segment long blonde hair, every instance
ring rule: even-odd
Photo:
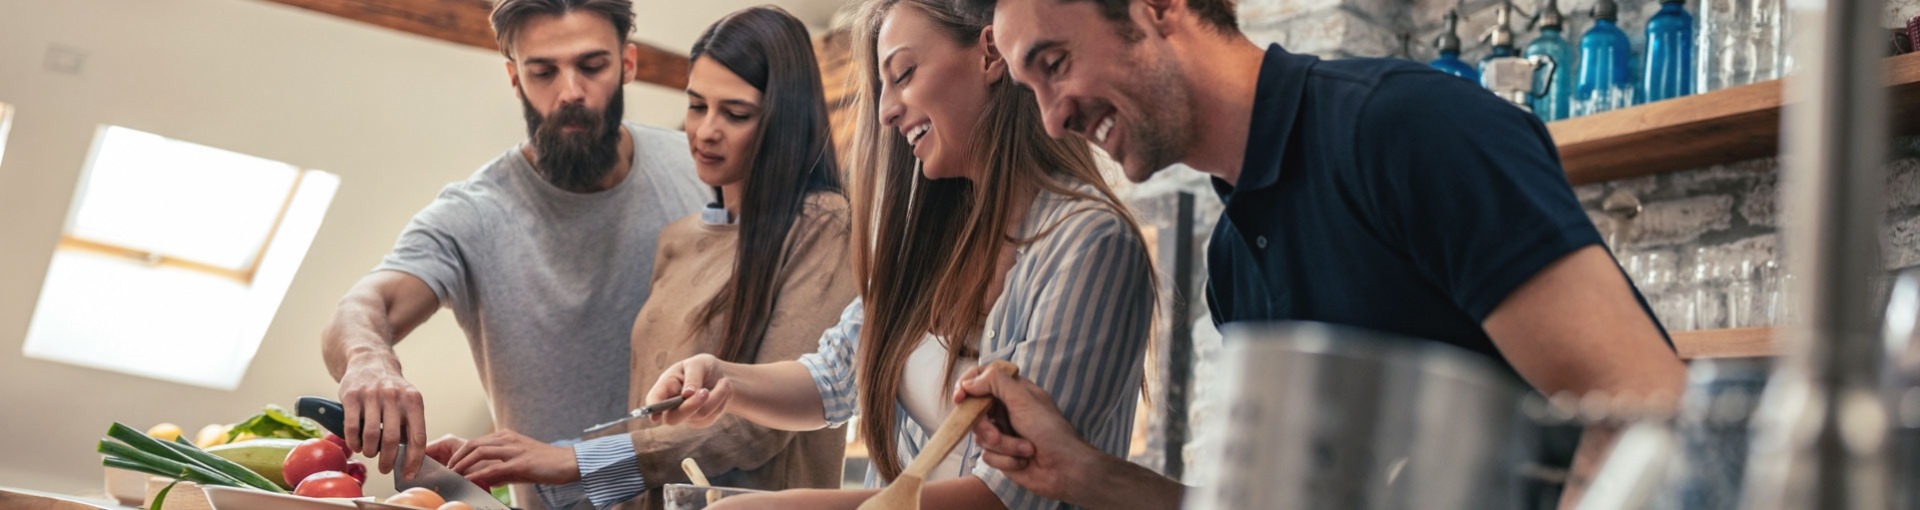
[[[854,26],[853,59],[855,134],[848,164],[853,202],[854,271],[863,284],[864,319],[856,372],[861,432],[881,479],[891,481],[903,470],[895,442],[896,402],[907,358],[925,335],[936,332],[947,339],[946,380],[962,358],[977,356],[979,337],[991,304],[986,300],[1003,249],[1033,240],[1011,238],[1007,231],[1017,196],[1043,191],[1104,204],[1121,216],[1138,235],[1138,226],[1104,180],[1087,143],[1049,138],[1033,94],[1004,75],[992,86],[971,143],[979,180],[955,179],[929,180],[919,169],[904,136],[883,125],[879,116],[880,75],[876,51],[878,31],[888,14],[902,5],[928,17],[939,33],[964,48],[976,48],[991,18],[962,12],[949,0],[870,0],[862,5]],[[1080,192],[1079,186],[1091,186],[1095,193]]]

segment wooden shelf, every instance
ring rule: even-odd
[[[1559,149],[1563,167],[1574,185],[1630,178],[1770,156],[1778,154],[1783,82],[1772,80],[1551,123],[1547,126]],[[1886,58],[1889,71],[1889,114],[1896,134],[1914,134],[1920,123],[1912,119],[1920,109],[1920,52]]]
[[[1741,357],[1772,356],[1777,354],[1773,340],[1773,328],[1766,327],[1744,328],[1679,332],[1671,334],[1676,351],[1682,359],[1736,358]]]

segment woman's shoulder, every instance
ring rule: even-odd
[[[702,247],[714,245],[710,242],[700,242],[700,240],[717,234],[714,230],[707,228],[700,214],[693,214],[673,221],[661,229],[657,244],[658,256],[671,258],[697,251]]]
[[[1067,192],[1044,190],[1036,197],[1036,208],[1029,214],[1035,214],[1039,221],[1034,223],[1034,245],[1041,247],[1061,247],[1076,246],[1101,240],[1119,240],[1131,242],[1140,240],[1139,231],[1131,216],[1119,206],[1101,198],[1100,192],[1090,186],[1068,188]]]
[[[841,191],[819,191],[808,195],[802,205],[802,209],[792,230],[799,231],[812,231],[823,230],[844,235],[851,227],[851,206],[849,200]]]
[[[701,214],[696,213],[676,219],[661,229],[660,244],[664,245],[672,241],[682,241],[696,236],[702,232],[703,220]]]

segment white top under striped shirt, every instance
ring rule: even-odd
[[[898,403],[911,420],[924,429],[936,430],[957,407],[946,390],[952,387],[960,374],[977,365],[975,358],[961,358],[950,377],[945,377],[946,359],[949,350],[944,338],[929,334],[922,337],[919,345],[908,356],[898,393]],[[967,475],[971,466],[964,449],[956,448],[925,478],[927,482],[956,478]]]
[[[1150,261],[1137,234],[1116,211],[1103,204],[1042,191],[1035,200],[1019,232],[1023,238],[1047,231],[1047,236],[1016,250],[1016,261],[1008,273],[1005,290],[990,311],[980,342],[980,364],[1005,359],[1019,366],[1022,375],[1050,393],[1069,422],[1093,446],[1110,455],[1126,456],[1143,368],[1143,354],[1150,335],[1154,295]],[[826,420],[836,428],[857,414],[855,359],[863,317],[863,303],[857,300],[843,311],[839,324],[822,335],[819,351],[802,357],[822,397]],[[960,446],[972,475],[980,477],[1009,509],[1063,508],[1067,505],[1040,497],[1020,487],[989,466],[976,463],[981,451],[970,439]],[[895,419],[903,465],[915,455],[937,425],[923,426],[896,407]],[[869,469],[868,486],[877,486],[874,470]]]

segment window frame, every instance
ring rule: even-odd
[[[64,227],[55,251],[84,252],[103,254],[138,261],[149,267],[172,267],[211,275],[251,285],[267,250],[278,236],[288,213],[308,174],[314,170],[291,165],[287,165],[295,171],[294,177],[276,209],[275,216],[259,246],[254,249],[246,267],[235,269],[188,258],[167,255],[144,249],[75,234],[74,220],[70,220]],[[187,143],[216,150],[225,150],[123,126],[105,125],[97,136],[103,143],[110,128],[118,128],[159,137],[176,142]],[[5,123],[8,111],[0,110],[0,143],[4,143]],[[93,172],[92,160],[97,160],[100,148],[96,148],[86,172]],[[84,192],[75,198],[76,206],[85,202]],[[5,108],[5,104],[0,102],[0,108]]]

